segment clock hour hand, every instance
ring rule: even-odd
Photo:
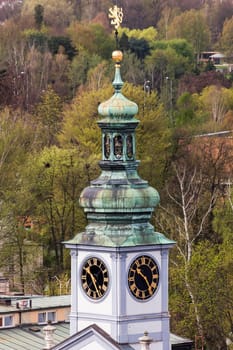
[[[86,267],[88,268],[85,268],[86,271],[90,276],[95,289],[99,297],[101,296],[99,290],[97,286],[95,277],[94,276],[91,272],[90,270],[90,266]]]

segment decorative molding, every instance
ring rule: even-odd
[[[71,250],[70,252],[70,256],[73,257],[78,256],[79,253],[78,250]]]

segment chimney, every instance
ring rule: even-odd
[[[150,348],[150,344],[152,343],[153,339],[148,336],[148,332],[146,331],[145,330],[144,334],[145,335],[139,338],[139,343],[141,344],[141,348],[139,349],[144,350],[149,350]]]
[[[48,325],[44,326],[42,332],[44,333],[45,347],[42,349],[46,350],[50,349],[55,345],[54,340],[54,333],[56,329],[56,327],[51,325],[51,321],[48,321]]]

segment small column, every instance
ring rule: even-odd
[[[45,346],[43,349],[46,350],[50,349],[55,345],[54,340],[54,333],[56,329],[56,327],[51,325],[51,321],[48,321],[48,325],[42,328],[44,329],[42,330],[44,334]]]
[[[144,334],[145,335],[139,338],[139,342],[141,345],[141,350],[149,350],[150,348],[150,344],[152,343],[153,339],[148,336],[148,332],[146,331],[145,330]]]

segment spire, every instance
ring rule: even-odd
[[[87,216],[88,224],[84,232],[76,235],[74,239],[65,243],[96,245],[112,247],[158,244],[171,244],[171,241],[161,234],[154,231],[154,227],[150,223],[151,216],[156,206],[159,202],[159,195],[157,190],[148,185],[147,181],[141,179],[137,172],[137,168],[139,163],[136,159],[136,143],[135,130],[139,122],[135,117],[138,111],[138,107],[136,103],[126,98],[122,92],[123,83],[120,70],[123,57],[123,53],[117,48],[112,54],[112,58],[115,63],[115,74],[113,82],[114,92],[113,96],[106,101],[101,103],[98,108],[98,112],[103,118],[98,123],[102,133],[102,158],[99,164],[102,171],[101,175],[95,180],[91,182],[90,186],[83,190],[80,196],[80,204],[84,209]],[[118,33],[117,29],[122,21],[122,10],[115,6],[110,11],[110,16],[115,27],[116,42],[118,43]]]

